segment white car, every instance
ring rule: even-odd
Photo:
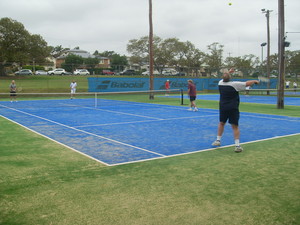
[[[146,71],[142,73],[142,75],[147,76],[148,75],[149,76],[150,75],[150,71]],[[159,72],[155,70],[156,71],[153,71],[154,76],[155,75],[159,75],[160,73]]]
[[[35,75],[47,75],[48,73],[46,71],[42,70],[37,70],[36,72],[35,70]]]
[[[88,70],[84,69],[76,69],[73,74],[76,75],[90,75],[90,72]]]
[[[175,70],[173,69],[166,69],[161,73],[164,75],[175,75],[179,73]]]
[[[58,68],[51,71],[48,71],[48,75],[65,75],[67,72],[64,70],[66,69]]]

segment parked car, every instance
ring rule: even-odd
[[[185,76],[187,75],[183,72],[179,72],[176,74],[173,75],[175,76]]]
[[[165,69],[162,73],[163,75],[170,76],[178,74],[178,72],[176,70],[172,69]]]
[[[147,76],[151,75],[150,74],[150,71],[146,71],[142,73],[142,75]],[[154,71],[153,72],[154,75],[159,75],[160,73],[156,70]]]
[[[135,70],[130,69],[126,69],[128,70],[125,70],[121,72],[120,71],[120,75],[135,75]]]
[[[35,75],[48,75],[48,73],[46,71],[42,70],[37,70],[36,72],[35,70]]]
[[[16,74],[14,75],[32,75],[33,74],[31,70],[27,69],[23,69],[14,73]]]
[[[48,75],[65,75],[66,73],[66,71],[65,70],[61,68],[58,68],[51,71],[48,71]]]
[[[102,73],[104,75],[114,75],[116,74],[112,71],[108,70],[103,70]]]
[[[76,69],[73,74],[76,75],[90,75],[90,72],[86,69]]]

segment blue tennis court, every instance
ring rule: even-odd
[[[33,131],[68,147],[73,150],[92,158],[106,165],[116,165],[168,157],[213,149],[211,143],[215,141],[218,121],[218,110],[201,109],[197,112],[187,111],[187,107],[140,103],[120,104],[116,101],[108,106],[102,105],[94,107],[92,103],[81,104],[89,99],[63,99],[59,100],[43,100],[11,102],[0,101],[0,115]],[[240,127],[241,131],[241,142],[245,143],[283,136],[300,134],[300,118],[249,113],[241,113]],[[229,146],[233,144],[232,128],[227,124],[222,141],[222,146]]]
[[[240,94],[240,101],[242,102],[251,103],[268,104],[272,104],[276,105],[277,103],[277,96],[271,96],[263,95],[265,96],[251,95],[244,95]],[[295,97],[285,97],[284,100],[285,105],[300,106],[300,96],[295,94]],[[204,100],[210,100],[219,101],[219,95],[217,94],[205,94],[201,95],[198,95],[197,99]]]

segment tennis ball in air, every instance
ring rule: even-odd
[[[228,3],[229,6],[233,5],[231,4],[233,3]]]

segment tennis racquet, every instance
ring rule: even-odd
[[[22,87],[18,87],[17,90],[17,92],[22,92],[23,88],[22,90]]]

